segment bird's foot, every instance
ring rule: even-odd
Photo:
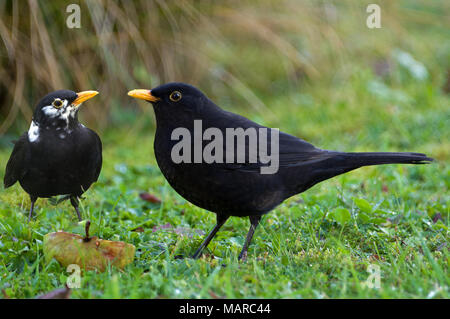
[[[191,258],[193,259],[197,259],[201,257],[202,253],[203,247],[200,247],[192,256]]]
[[[89,220],[86,222],[85,229],[85,237],[83,239],[84,242],[89,242],[91,238],[89,236],[89,231],[91,223]]]
[[[200,259],[202,255],[202,253],[195,253],[190,257],[193,259]]]
[[[243,251],[239,254],[238,261],[245,262],[247,258],[247,251],[245,251],[247,250]]]

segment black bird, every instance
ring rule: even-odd
[[[81,103],[97,95],[97,91],[85,91],[77,93],[69,90],[58,90],[47,95],[40,100],[35,109],[30,127],[15,143],[13,151],[7,164],[4,179],[4,187],[7,188],[13,185],[18,181],[24,190],[30,195],[31,205],[28,221],[33,214],[34,204],[38,197],[46,198],[58,195],[66,195],[75,209],[79,220],[81,221],[81,216],[78,208],[79,198],[90,186],[93,182],[97,181],[102,165],[102,146],[100,138],[95,132],[78,122],[78,111]]]
[[[274,136],[278,130],[266,128],[244,117],[223,110],[206,97],[201,91],[190,85],[182,83],[169,83],[150,90],[131,90],[128,95],[151,102],[156,116],[156,133],[154,143],[154,150],[157,162],[163,174],[173,188],[189,202],[217,214],[217,223],[193,256],[196,259],[230,216],[249,216],[251,225],[239,258],[246,258],[248,248],[255,230],[262,216],[290,197],[306,190],[322,181],[363,166],[395,163],[424,164],[434,160],[421,153],[351,153],[322,150],[297,137],[281,132]],[[217,147],[214,152],[206,152],[208,143],[219,140],[219,135],[227,136],[227,130],[243,129],[236,139],[242,138],[234,144]],[[278,165],[270,172],[262,173],[264,168],[269,169],[267,157],[261,156],[270,152],[278,154]],[[260,131],[267,130],[265,135],[258,136],[258,143],[251,142],[250,131],[254,129]],[[186,138],[188,132],[193,138],[194,142],[181,152],[180,142]],[[254,152],[261,142],[267,142],[267,153]],[[200,160],[202,150],[214,158]],[[239,161],[238,156],[245,154],[245,162]],[[195,141],[196,136],[203,136],[201,143]],[[231,151],[230,161],[226,158]],[[203,130],[199,133],[199,123]]]

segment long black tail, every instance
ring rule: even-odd
[[[399,152],[365,152],[361,153],[337,153],[335,160],[338,162],[342,162],[343,166],[354,166],[357,168],[363,166],[375,165],[388,164],[426,164],[431,162],[435,159],[425,156],[427,155],[421,153]]]
[[[307,173],[305,172],[308,177],[303,179],[304,183],[300,183],[297,192],[305,190],[322,181],[364,166],[388,164],[424,164],[431,163],[434,159],[426,156],[425,154],[420,153],[398,152],[370,152],[354,153],[334,152],[324,153],[324,159],[316,162],[309,167]]]

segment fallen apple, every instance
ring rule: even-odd
[[[86,222],[86,237],[75,234],[60,231],[47,234],[44,236],[43,247],[43,252],[47,262],[53,258],[59,262],[62,266],[66,267],[71,264],[77,264],[83,269],[89,270],[96,269],[100,271],[105,271],[109,264],[122,269],[133,261],[135,252],[135,247],[134,245],[119,241],[104,240],[94,236],[89,238],[89,230],[90,222]]]

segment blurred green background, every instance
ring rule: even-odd
[[[101,274],[89,272],[83,277],[83,289],[74,290],[73,296],[78,298],[197,297],[208,298],[279,297],[304,298],[380,298],[448,298],[450,165],[450,1],[375,1],[381,7],[381,29],[370,29],[366,25],[368,1],[301,1],[297,0],[165,1],[12,1],[0,0],[0,174],[1,178],[13,145],[9,142],[28,129],[34,106],[42,96],[55,89],[96,90],[101,94],[81,106],[80,121],[99,132],[104,146],[104,163],[99,181],[90,188],[83,203],[83,215],[91,220],[99,237],[130,242],[137,247],[136,260],[124,273],[114,270]],[[151,105],[126,96],[129,89],[150,88],[169,81],[183,81],[197,86],[221,107],[244,115],[255,121],[303,138],[322,148],[347,151],[420,151],[438,160],[435,164],[423,166],[394,165],[364,168],[322,183],[282,204],[263,220],[255,235],[246,265],[236,261],[248,227],[248,220],[235,218],[228,222],[209,246],[207,257],[199,261],[174,259],[175,255],[193,253],[214,223],[214,215],[187,203],[168,186],[156,165],[152,148],[155,124]],[[67,274],[56,262],[44,263],[42,252],[42,235],[60,229],[83,234],[68,203],[52,206],[50,200],[38,199],[34,222],[26,224],[29,200],[18,184],[0,193],[0,285],[5,297],[32,297],[63,285]],[[383,273],[381,289],[365,289],[367,265],[376,263]],[[66,26],[66,8],[73,2],[81,7],[81,29],[71,29]],[[149,192],[163,200],[159,206],[140,200],[139,192]]]
[[[314,133],[308,131],[308,122],[318,120],[307,116],[306,107],[320,108],[323,101],[334,104],[334,112],[353,113],[348,121],[359,117],[357,113],[371,114],[366,99],[379,99],[379,108],[412,107],[426,103],[402,91],[406,81],[416,81],[437,91],[449,91],[450,48],[449,33],[449,3],[445,1],[380,1],[382,29],[369,29],[366,25],[368,1],[245,1],[79,1],[81,12],[81,29],[66,27],[66,7],[74,1],[0,1],[0,73],[0,134],[17,134],[27,129],[35,103],[48,92],[63,88],[77,91],[96,89],[102,93],[80,112],[84,122],[102,131],[109,127],[138,128],[154,125],[150,108],[130,99],[125,93],[132,88],[150,88],[168,81],[184,81],[198,86],[221,106],[254,115],[279,128],[284,122],[274,97],[281,97],[283,103],[292,105],[289,110],[303,115],[297,126],[307,127],[300,133],[314,139]],[[347,102],[354,104],[352,109],[347,107]],[[424,75],[418,69],[425,68]]]

